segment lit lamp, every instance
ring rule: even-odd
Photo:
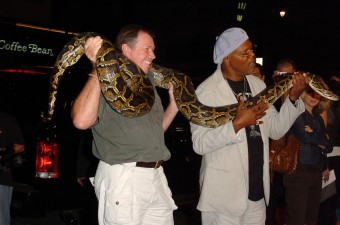
[[[281,17],[284,17],[286,12],[283,10],[281,10],[279,14],[280,14]]]

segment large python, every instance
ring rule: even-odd
[[[68,67],[73,65],[81,58],[84,53],[84,45],[88,37],[99,36],[103,38],[103,43],[96,56],[96,67],[101,88],[102,93],[109,105],[116,111],[122,115],[128,117],[142,116],[149,112],[154,102],[154,88],[147,76],[140,68],[123,56],[107,38],[99,34],[91,32],[86,32],[78,35],[71,39],[64,47],[57,57],[51,76],[50,83],[49,99],[47,115],[44,118],[45,121],[51,121],[53,115],[59,82],[64,72]],[[191,122],[198,125],[214,128],[224,124],[235,117],[238,105],[236,104],[218,107],[212,107],[202,104],[196,96],[194,87],[189,77],[183,73],[170,69],[162,67],[156,64],[152,64],[150,71],[153,75],[155,79],[155,85],[159,87],[168,89],[170,81],[174,86],[174,94],[176,103],[181,113]],[[290,88],[293,86],[292,74],[281,75],[281,79],[258,94],[245,102],[245,107],[251,106],[262,100],[271,105]],[[309,85],[318,93],[324,97],[335,101],[339,99],[336,95],[325,89],[317,76],[310,73],[306,73],[310,80]]]

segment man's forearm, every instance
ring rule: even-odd
[[[89,78],[81,92],[72,105],[71,116],[73,120],[73,123],[76,128],[84,130],[89,128],[95,123],[97,116],[99,103],[99,99],[101,91],[98,79],[95,77],[89,76]]]

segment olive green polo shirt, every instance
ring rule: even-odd
[[[155,88],[155,101],[150,112],[145,115],[138,117],[124,117],[111,108],[102,95],[101,94],[97,123],[92,127],[93,139],[93,154],[101,160],[111,165],[116,164],[141,161],[146,162],[151,162],[161,160],[168,160],[170,157],[170,152],[165,144],[164,137],[164,132],[162,127],[164,111],[160,98]]]

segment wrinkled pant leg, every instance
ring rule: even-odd
[[[266,212],[266,207],[264,199],[262,199],[258,201],[253,201],[247,200],[247,208],[244,213],[239,215],[235,215],[232,213],[227,212],[223,213],[215,212],[208,212],[202,211],[201,213],[202,225],[242,225],[240,224],[247,225],[263,225],[265,224]]]
[[[160,225],[173,225],[173,210],[177,208],[171,196],[171,194],[162,166],[157,169],[136,167],[134,163],[127,163],[115,165],[110,165],[100,161],[98,167],[94,182],[97,197],[99,201],[98,210],[98,217],[99,225]]]
[[[286,210],[285,219],[286,225],[301,225],[306,224],[306,220],[308,216],[309,225],[315,225],[317,222],[318,211],[320,200],[321,191],[322,171],[310,171],[302,170],[298,168],[294,174],[284,176],[283,182],[285,189]],[[317,189],[320,188],[318,193]],[[318,210],[315,212],[316,208]]]
[[[11,220],[10,212],[10,208],[12,195],[13,187],[10,186],[0,185],[0,224],[3,225],[10,225],[10,218]]]
[[[313,178],[311,178],[311,183],[309,191],[309,198],[307,199],[307,203],[306,218],[305,223],[309,225],[315,225],[317,224],[319,211],[320,203],[322,188],[322,172],[316,171],[315,170]]]

